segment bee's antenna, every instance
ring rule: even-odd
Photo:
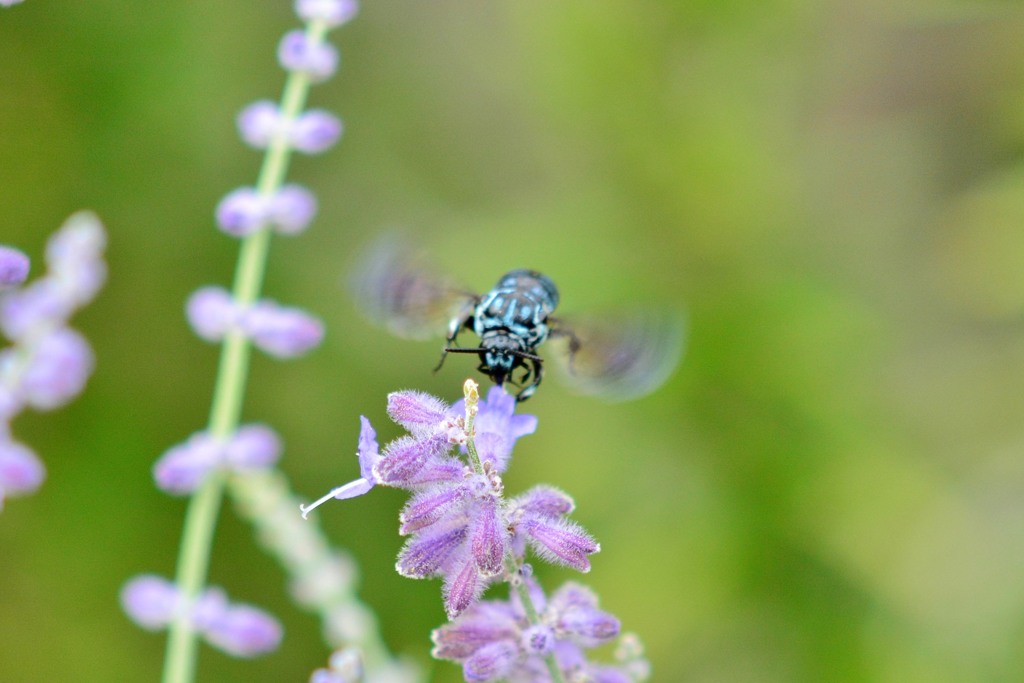
[[[438,372],[441,368],[448,353],[479,353],[485,350],[481,347],[475,348],[445,347],[442,352],[441,358],[437,366],[433,370],[434,373]]]

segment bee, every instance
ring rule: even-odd
[[[672,372],[681,354],[683,334],[682,316],[667,311],[635,310],[570,321],[553,316],[561,297],[552,279],[536,270],[520,269],[507,272],[484,294],[476,294],[440,272],[401,236],[387,234],[370,245],[358,260],[350,284],[357,304],[369,318],[402,338],[423,339],[445,335],[446,342],[435,370],[440,370],[448,354],[476,354],[480,362],[477,369],[499,386],[509,384],[519,388],[516,398],[521,402],[534,395],[544,376],[544,360],[539,354],[540,346],[561,346],[553,356],[563,365],[570,388],[609,400],[626,400],[643,396],[660,386]],[[480,339],[477,347],[458,346],[459,334],[472,331]]]

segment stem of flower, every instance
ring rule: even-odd
[[[475,445],[475,418],[478,411],[479,395],[479,386],[474,380],[468,379],[464,384],[464,393],[466,409],[465,418],[465,429],[467,438],[466,447],[472,469],[478,474],[484,474],[484,469]],[[516,590],[528,621],[533,626],[540,625],[540,618],[525,581],[521,579],[521,568],[511,548],[505,551],[503,562],[510,585]],[[553,653],[546,656],[545,660],[552,683],[566,683]]]
[[[203,589],[208,571],[211,545],[225,485],[225,474],[219,473],[210,476],[191,498],[185,517],[176,575],[176,581],[183,605],[170,627],[162,681],[166,683],[189,683],[194,680],[196,655],[196,634],[191,622],[189,606]],[[209,431],[215,436],[228,436],[238,427],[245,390],[251,346],[249,340],[242,333],[234,332],[227,335],[222,348],[209,419]],[[233,286],[233,298],[240,305],[250,304],[258,298],[262,285],[271,233],[265,228],[245,238],[241,244]],[[291,151],[286,135],[278,134],[268,147],[258,176],[257,187],[262,195],[271,195],[280,187],[286,175]],[[304,107],[310,83],[305,73],[292,72],[287,79],[281,99],[280,112],[286,120],[294,119]],[[311,41],[320,42],[327,30],[323,22],[312,22],[306,29]]]

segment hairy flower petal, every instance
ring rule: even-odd
[[[422,437],[429,436],[437,432],[440,426],[447,416],[448,406],[441,400],[424,392],[412,391],[398,391],[388,395],[387,411],[391,419],[402,426],[415,436]]]
[[[374,474],[381,483],[397,487],[410,487],[414,478],[428,463],[441,457],[448,448],[447,442],[438,438],[428,439],[417,439],[410,437],[402,437],[390,443],[386,448],[383,456],[374,467]]]
[[[497,503],[495,499],[491,498],[479,502],[474,507],[473,516],[470,530],[471,550],[480,573],[487,577],[501,573],[508,533],[499,515]]]
[[[558,520],[549,522],[538,519],[530,519],[523,522],[520,527],[526,535],[526,540],[541,558],[553,563],[571,567],[582,572],[589,572],[590,564],[587,556],[600,550],[599,544],[577,524],[564,520]]]
[[[400,534],[406,535],[423,529],[437,522],[453,509],[455,503],[462,501],[467,492],[460,486],[443,485],[425,490],[414,495],[407,503],[400,514]]]
[[[395,569],[402,575],[411,578],[424,578],[438,574],[462,548],[467,532],[463,525],[452,528],[418,534],[409,539],[399,554]]]
[[[443,589],[443,599],[446,612],[449,618],[453,619],[477,600],[484,589],[485,585],[479,574],[475,561],[471,558],[455,569],[458,571],[446,574]]]
[[[546,485],[538,485],[521,494],[511,501],[511,507],[515,510],[520,510],[525,515],[532,515],[547,519],[552,519],[564,516],[572,512],[575,506],[572,498],[564,492],[554,487]]]

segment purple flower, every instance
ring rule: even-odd
[[[374,474],[374,466],[380,459],[379,450],[375,432],[367,418],[360,416],[361,426],[357,454],[359,462],[361,478],[334,489],[310,505],[304,505],[300,506],[303,518],[307,517],[309,512],[328,500],[333,499],[345,499],[355,497],[366,493],[379,482]]]
[[[308,22],[317,21],[323,21],[330,27],[337,27],[351,20],[358,13],[358,3],[354,0],[297,0],[295,5],[296,12],[301,19]]]
[[[250,338],[254,345],[270,355],[280,358],[291,358],[302,354],[317,346],[322,340],[324,329],[320,320],[297,308],[284,307],[268,299],[261,300],[247,307],[239,306],[225,289],[210,286],[199,289],[190,296],[186,306],[187,317],[196,334],[208,341],[219,341],[232,329],[240,330]]]
[[[0,245],[0,290],[19,285],[27,279],[30,268],[30,260],[23,252],[8,246]]]
[[[553,487],[537,487],[510,501],[504,501],[501,473],[508,464],[515,440],[536,430],[537,420],[533,415],[514,415],[516,400],[497,386],[478,405],[473,429],[483,471],[479,471],[452,452],[467,441],[461,403],[451,407],[439,399],[416,390],[390,393],[387,408],[389,416],[411,433],[391,441],[378,456],[375,440],[370,476],[331,491],[313,504],[302,508],[304,514],[331,498],[344,498],[365,493],[376,483],[414,492],[400,514],[400,534],[409,536],[396,561],[396,571],[410,578],[443,578],[443,605],[452,619],[476,601],[488,585],[503,574],[508,553],[521,559],[528,547],[545,560],[587,572],[590,567],[588,556],[600,549],[597,543],[580,527],[564,518],[574,509],[572,499]]]
[[[221,287],[211,286],[205,286],[195,291],[186,302],[186,315],[193,330],[201,338],[207,341],[215,342],[221,340],[229,330],[236,326],[241,315],[239,310],[229,292]]]
[[[391,419],[406,429],[415,437],[420,438],[434,435],[451,423],[448,405],[439,399],[423,392],[411,391],[392,392],[388,396],[387,411]]]
[[[48,240],[46,251],[47,273],[22,289],[5,293],[0,302],[0,328],[10,340],[20,341],[64,325],[75,310],[92,300],[105,279],[106,268],[102,255],[106,240],[101,224],[92,213],[80,212],[73,215]]]
[[[38,330],[43,330],[63,324],[71,314],[72,308],[53,277],[44,277],[34,281],[22,289],[9,292],[0,301],[0,328],[9,339],[19,341],[27,339]]]
[[[240,324],[241,328],[250,336],[254,345],[270,355],[280,358],[292,358],[303,354],[319,345],[324,335],[324,327],[320,320],[299,309],[280,306],[275,302],[268,300],[261,300],[246,310]]]
[[[238,237],[246,236],[259,230],[266,224],[267,202],[255,188],[243,187],[235,190],[226,195],[218,204],[215,210],[216,221],[221,230],[227,234]]]
[[[2,292],[0,299],[0,329],[13,342],[11,346],[0,350],[0,504],[7,495],[34,491],[46,476],[42,464],[29,449],[9,439],[9,422],[25,407],[49,410],[65,404],[81,392],[94,366],[93,352],[84,337],[68,327],[68,320],[74,311],[92,299],[105,279],[106,268],[102,255],[106,240],[102,226],[93,214],[81,212],[71,216],[47,241],[45,260],[48,272],[23,287]],[[0,246],[0,290],[26,278],[29,264],[26,257],[12,249]]]
[[[48,241],[45,254],[48,267],[72,309],[80,307],[92,300],[106,279],[106,263],[101,259],[106,243],[106,236],[97,218],[89,212],[80,212],[71,216],[65,223]]]
[[[330,113],[322,110],[309,110],[296,118],[291,127],[290,134],[290,141],[296,150],[309,154],[314,154],[322,152],[333,146],[343,132],[343,124],[337,117]]]
[[[266,148],[280,131],[284,129],[284,124],[277,105],[269,100],[260,100],[248,106],[240,112],[236,122],[242,139],[249,145],[258,149]]]
[[[197,624],[210,644],[233,656],[243,658],[256,656],[276,650],[283,636],[283,631],[278,621],[264,611],[245,605],[229,605],[221,596],[216,596],[215,603],[210,609],[211,596],[208,590],[201,612],[201,618],[197,613]]]
[[[217,223],[224,233],[242,238],[267,226],[272,226],[278,233],[291,235],[300,233],[309,225],[317,210],[316,198],[309,191],[299,185],[285,185],[270,197],[264,197],[256,189],[247,187],[240,188],[226,195],[218,205],[216,212]]]
[[[45,470],[41,462],[29,448],[19,443],[7,439],[0,433],[0,509],[5,498],[10,495],[32,493],[41,485],[45,477]]]
[[[20,390],[26,404],[41,410],[49,410],[65,404],[81,392],[94,366],[94,358],[91,348],[82,335],[68,328],[60,328],[48,334],[37,342],[34,350],[22,371]]]
[[[224,469],[240,473],[271,467],[278,459],[282,448],[280,438],[269,426],[258,424],[242,425],[229,439],[219,439],[206,432],[199,432],[193,435],[185,442],[169,449],[154,465],[153,474],[159,488],[173,495],[187,494],[197,489],[212,471]]]
[[[312,192],[297,184],[288,184],[279,189],[277,193],[271,199],[268,210],[269,220],[279,234],[294,235],[304,231],[312,221],[316,214],[318,207],[316,199]]]
[[[331,44],[319,42],[313,42],[307,32],[300,30],[294,30],[284,36],[278,48],[278,60],[286,70],[306,73],[313,82],[323,81],[330,77],[335,72],[339,59],[337,50]]]
[[[179,607],[179,598],[177,589],[173,583],[161,577],[150,575],[141,575],[129,581],[122,589],[120,599],[123,609],[133,621],[146,630],[158,630],[166,627],[173,619]]]
[[[497,472],[504,472],[508,466],[508,461],[516,441],[520,437],[534,433],[538,423],[536,415],[515,415],[516,400],[501,387],[495,386],[489,390],[485,400],[480,403],[475,425],[475,443],[482,462],[490,461]],[[449,409],[452,414],[460,414],[465,412],[465,400],[460,400]]]
[[[272,142],[280,137],[296,150],[310,154],[324,151],[333,145],[342,134],[342,122],[332,114],[321,110],[309,110],[290,120],[281,114],[276,104],[269,101],[259,101],[243,109],[237,120],[240,133],[244,141],[255,148],[262,149],[268,147]]]
[[[642,680],[633,675],[639,654],[632,653],[614,665],[591,663],[584,651],[617,638],[620,627],[615,617],[599,609],[596,597],[587,589],[575,583],[566,584],[545,601],[538,587],[531,580],[530,591],[539,612],[539,624],[530,624],[518,599],[514,597],[508,601],[481,601],[469,607],[451,623],[436,629],[432,634],[434,657],[462,663],[465,681],[486,682],[502,679],[515,683],[545,683],[551,680],[543,657],[552,653],[566,680],[590,680],[608,683]]]
[[[158,630],[167,627],[181,611],[188,613],[194,628],[212,645],[236,657],[252,657],[272,651],[279,645],[283,632],[278,621],[264,611],[248,605],[229,602],[224,592],[218,588],[208,588],[192,602],[183,598],[174,583],[155,575],[142,575],[131,580],[123,587],[120,598],[123,609],[134,622],[148,630]]]

